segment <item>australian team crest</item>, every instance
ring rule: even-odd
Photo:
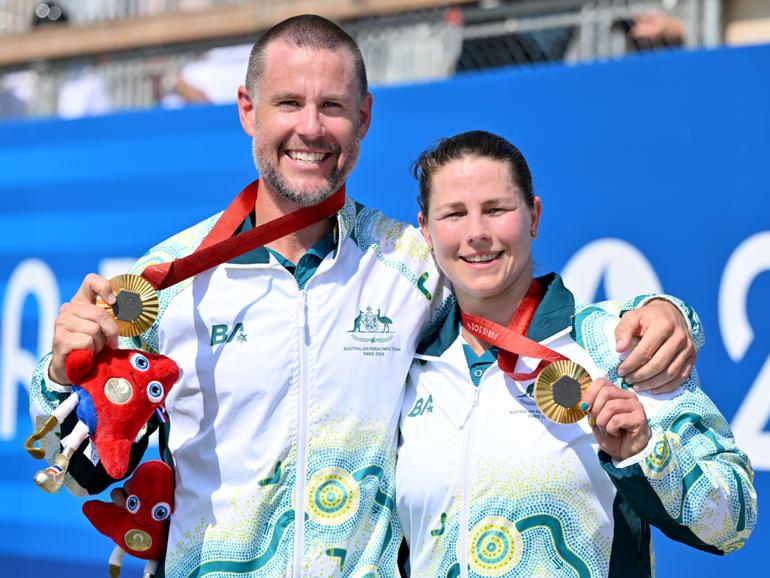
[[[374,343],[385,343],[392,340],[395,332],[392,330],[393,322],[388,316],[382,314],[381,308],[374,311],[371,306],[367,306],[365,311],[360,309],[353,322],[353,328],[348,331],[356,341]]]

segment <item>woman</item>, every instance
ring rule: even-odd
[[[618,318],[599,307],[577,304],[557,274],[548,274],[533,281],[531,246],[537,234],[541,211],[540,199],[533,196],[530,172],[524,157],[512,144],[492,134],[476,131],[446,139],[420,156],[414,170],[420,181],[420,226],[440,268],[453,283],[458,307],[452,316],[423,341],[410,375],[401,423],[402,438],[397,465],[398,510],[410,551],[412,577],[495,576],[528,577],[537,576],[650,576],[653,570],[649,523],[673,538],[709,552],[728,552],[742,546],[755,524],[756,502],[749,459],[736,448],[728,424],[698,386],[695,373],[672,394],[656,396],[626,390],[616,372],[619,359],[614,350],[614,330]],[[548,360],[564,357],[588,370],[587,390],[550,390],[550,408],[589,416],[574,423],[555,423],[545,418],[532,396],[535,378]],[[516,333],[531,337],[519,350],[504,340]]]

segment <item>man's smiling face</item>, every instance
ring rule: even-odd
[[[300,206],[315,204],[328,197],[341,187],[357,161],[360,141],[368,130],[371,111],[371,95],[361,100],[352,55],[345,49],[311,49],[277,39],[265,48],[263,72],[257,83],[254,104],[252,131],[254,159],[264,185],[274,193]]]

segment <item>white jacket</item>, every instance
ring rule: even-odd
[[[676,391],[666,395],[640,394],[654,435],[645,451],[619,464],[600,451],[586,419],[566,426],[545,420],[532,397],[532,381],[515,382],[493,363],[483,375],[477,388],[471,380],[456,312],[422,344],[410,374],[401,421],[402,438],[397,464],[397,508],[409,547],[412,578],[494,577],[649,577],[653,571],[649,524],[655,524],[671,537],[716,554],[739,548],[754,528],[757,500],[752,486],[753,474],[748,458],[736,448],[728,424],[698,385],[695,373]],[[604,375],[620,386],[613,334],[619,317],[596,306],[577,305],[556,275],[540,278],[549,285],[527,335],[583,366],[595,379]],[[532,371],[539,360],[520,358],[516,372]],[[696,316],[685,308],[698,342],[701,335]]]
[[[388,219],[349,200],[338,215],[337,248],[325,257],[304,288],[264,249],[251,264],[224,264],[161,292],[161,317],[136,345],[168,355],[178,363],[184,375],[166,400],[171,425],[168,445],[176,470],[176,492],[165,568],[167,578],[231,575],[268,577],[396,575],[396,557],[402,534],[394,510],[394,481],[397,433],[405,380],[421,330],[447,294],[438,288],[438,273],[418,230]],[[196,247],[215,222],[213,218],[153,248],[134,268],[138,272],[149,264],[185,255]],[[45,379],[45,359],[32,384],[33,413],[50,413],[60,396]]]

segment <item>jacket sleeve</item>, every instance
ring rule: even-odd
[[[757,503],[753,482],[754,475],[748,456],[738,449],[728,423],[713,403],[699,387],[697,374],[694,370],[689,379],[673,393],[661,395],[638,394],[646,410],[652,434],[648,449],[639,456],[618,463],[603,452],[599,452],[602,465],[618,490],[640,517],[660,529],[670,537],[700,549],[716,553],[726,553],[739,549],[750,535],[756,522]]]
[[[667,301],[676,307],[683,317],[687,325],[696,350],[700,350],[705,342],[705,337],[700,319],[695,310],[680,299],[669,295],[661,294],[646,294],[637,296],[625,302],[609,300],[590,304],[582,303],[577,303],[577,314],[584,316],[596,311],[601,311],[615,317],[620,317],[627,312],[644,306],[654,299],[661,299]]]
[[[621,316],[628,311],[642,307],[654,299],[661,299],[667,301],[677,307],[687,324],[696,350],[700,350],[705,342],[705,338],[702,325],[700,319],[695,310],[683,301],[673,296],[662,294],[647,294],[635,297],[622,305],[619,314]]]

